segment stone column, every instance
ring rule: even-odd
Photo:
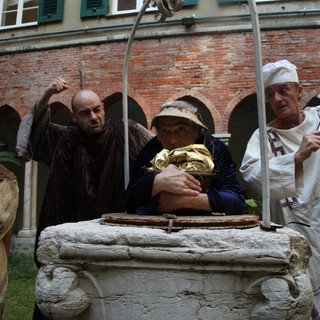
[[[213,136],[219,139],[223,142],[228,146],[229,141],[231,137],[231,134],[229,133],[217,133],[213,134]]]
[[[36,206],[37,184],[37,180],[38,166],[37,162],[31,160],[31,161],[26,162],[25,167],[24,201],[23,204],[23,228],[18,233],[18,237],[31,237],[35,236],[36,230]]]

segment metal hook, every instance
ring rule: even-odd
[[[156,5],[159,11],[159,13],[155,15],[155,20],[158,22],[163,22],[167,19],[165,18],[171,17],[173,16],[175,12],[179,11],[183,6],[183,0],[155,0],[154,2],[153,0],[153,5]]]

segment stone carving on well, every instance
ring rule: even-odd
[[[260,301],[255,306],[251,313],[250,319],[255,320],[262,320],[295,319],[306,320],[306,315],[310,314],[310,308],[312,308],[313,294],[311,289],[310,291],[310,282],[307,276],[304,274],[293,278],[289,277],[268,277],[258,280],[259,284],[255,294],[262,297]]]
[[[306,320],[310,315],[313,301],[311,283],[305,271],[310,255],[310,247],[302,235],[288,228],[281,229],[276,232],[266,232],[257,227],[243,230],[235,229],[210,230],[202,229],[185,229],[169,234],[164,230],[154,228],[131,226],[102,225],[99,220],[93,220],[50,227],[44,230],[40,238],[38,257],[43,265],[39,272],[36,284],[36,298],[40,308],[53,319],[91,320],[102,319],[110,320],[146,319],[155,320],[236,319],[275,319]]]
[[[78,277],[77,273],[72,271],[66,267],[52,266],[46,266],[41,268],[37,276],[36,283],[36,299],[39,307],[42,312],[52,319],[65,319],[77,316],[83,312],[87,308],[90,303],[90,299],[87,295],[78,285]]]

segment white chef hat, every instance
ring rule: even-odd
[[[296,70],[296,66],[291,63],[287,60],[280,60],[278,61],[273,63],[269,63],[263,66],[263,72],[264,88],[266,88],[271,85],[280,83],[289,82],[294,82],[299,83],[298,75]]]

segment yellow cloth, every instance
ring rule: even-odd
[[[8,281],[7,268],[7,256],[4,244],[3,239],[6,234],[12,227],[14,223],[16,215],[16,211],[18,206],[19,197],[18,195],[19,193],[17,181],[10,171],[0,164],[0,230],[0,315],[3,304]]]
[[[193,144],[183,147],[174,149],[170,151],[166,149],[164,149],[155,156],[151,161],[152,166],[154,170],[162,170],[166,168],[169,164],[173,164],[179,168],[180,170],[187,171],[205,173],[210,173],[214,170],[214,165],[211,154],[204,144]]]

